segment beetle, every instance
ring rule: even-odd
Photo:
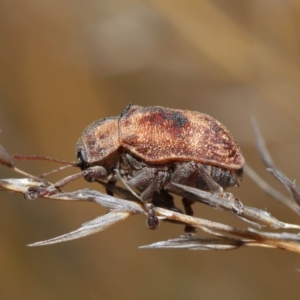
[[[76,149],[77,157],[77,164],[82,170],[91,171],[86,173],[85,179],[90,182],[105,178],[110,183],[114,184],[120,178],[128,188],[135,188],[140,192],[139,199],[144,202],[148,215],[147,223],[150,229],[155,229],[158,225],[158,219],[155,215],[153,208],[155,194],[160,193],[165,194],[174,191],[173,183],[183,184],[214,193],[222,193],[225,188],[232,186],[239,186],[242,180],[244,159],[240,148],[227,128],[218,121],[209,115],[194,111],[167,108],[158,106],[144,107],[129,104],[119,116],[109,117],[98,120],[89,125],[82,133],[77,143]],[[191,203],[188,199],[183,199],[184,206],[187,214],[192,214]]]

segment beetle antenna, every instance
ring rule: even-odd
[[[49,172],[46,172],[37,177],[39,178],[43,178],[47,176],[51,175],[58,172],[71,167],[78,167],[78,163],[74,162],[71,162],[63,160],[53,158],[45,156],[33,155],[19,155],[17,154],[12,156],[14,159],[23,160],[40,160],[64,164],[64,166],[60,167]]]
[[[124,185],[136,198],[141,200],[140,196],[128,185],[121,175],[118,169],[116,169],[114,170],[117,175],[119,180],[121,180],[121,181]]]
[[[43,178],[51,175],[66,169],[71,167],[75,167],[72,165],[65,165],[63,166],[48,172],[46,172],[40,175],[39,178]]]
[[[71,162],[63,160],[53,158],[45,156],[33,155],[19,155],[18,154],[11,156],[15,159],[22,160],[41,160],[45,161],[54,162],[66,165],[77,167],[77,163],[75,162]]]

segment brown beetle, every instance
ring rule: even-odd
[[[140,199],[147,204],[146,208],[148,212],[148,227],[154,230],[158,224],[158,220],[154,213],[151,201],[156,192],[166,194],[174,189],[171,183],[180,183],[215,193],[220,193],[229,186],[239,186],[242,179],[244,159],[238,145],[226,127],[210,116],[199,112],[166,108],[157,106],[149,107],[143,107],[132,105],[128,105],[120,116],[106,118],[96,121],[87,127],[83,132],[77,143],[77,165],[83,170],[90,170],[84,178],[89,181],[105,178],[113,183],[120,178],[127,186],[137,188],[140,192]],[[184,205],[187,213],[192,215],[191,202],[187,199],[183,199]]]

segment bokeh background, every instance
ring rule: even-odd
[[[300,179],[300,116],[300,1],[241,1],[237,0],[191,1],[158,0],[58,1],[0,0],[0,141],[10,153],[46,155],[67,160],[75,160],[75,144],[82,130],[94,120],[111,115],[118,115],[127,104],[156,105],[201,111],[216,117],[230,129],[241,146],[247,161],[265,179],[283,192],[282,188],[264,168],[255,149],[250,121],[251,115],[256,117],[275,161],[279,168],[292,179]],[[152,232],[146,228],[144,216],[135,216],[100,233],[86,238],[46,247],[28,248],[27,244],[61,235],[77,228],[83,223],[105,213],[105,209],[91,203],[64,203],[40,199],[33,201],[24,200],[22,195],[0,192],[0,299],[7,299],[268,299],[300,299],[300,255],[277,250],[251,248],[224,252],[206,252],[182,250],[139,250],[138,246],[179,236],[183,231],[182,226],[162,223],[158,230]],[[269,197],[245,176],[242,188],[231,190],[247,205],[265,209],[284,222],[299,223],[299,217]],[[198,204],[195,208],[197,216],[242,227],[248,226],[230,215]],[[26,161],[16,163],[21,168],[38,175],[57,166],[51,163]],[[82,179],[65,188],[69,190],[91,186]],[[9,170],[0,166],[0,178],[18,177]],[[50,177],[54,182],[68,173],[63,173]]]

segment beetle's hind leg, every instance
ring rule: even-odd
[[[202,164],[191,161],[181,164],[177,167],[170,180],[170,182],[167,187],[169,189],[175,189],[177,188],[172,186],[172,183],[176,183],[185,184],[190,186],[194,186],[197,188],[214,193],[223,193],[223,188],[211,177]]]
[[[179,165],[173,174],[167,187],[168,190],[172,192],[172,191],[176,193],[176,187],[172,186],[172,183],[177,183],[184,184],[215,193],[222,193],[223,189],[218,183],[214,181],[205,169],[202,164],[191,161],[192,162],[187,162]],[[193,210],[191,206],[195,201],[189,199],[184,197],[182,201],[186,214],[192,216],[193,214]],[[190,233],[195,232],[195,228],[186,224],[185,228],[185,232]]]

